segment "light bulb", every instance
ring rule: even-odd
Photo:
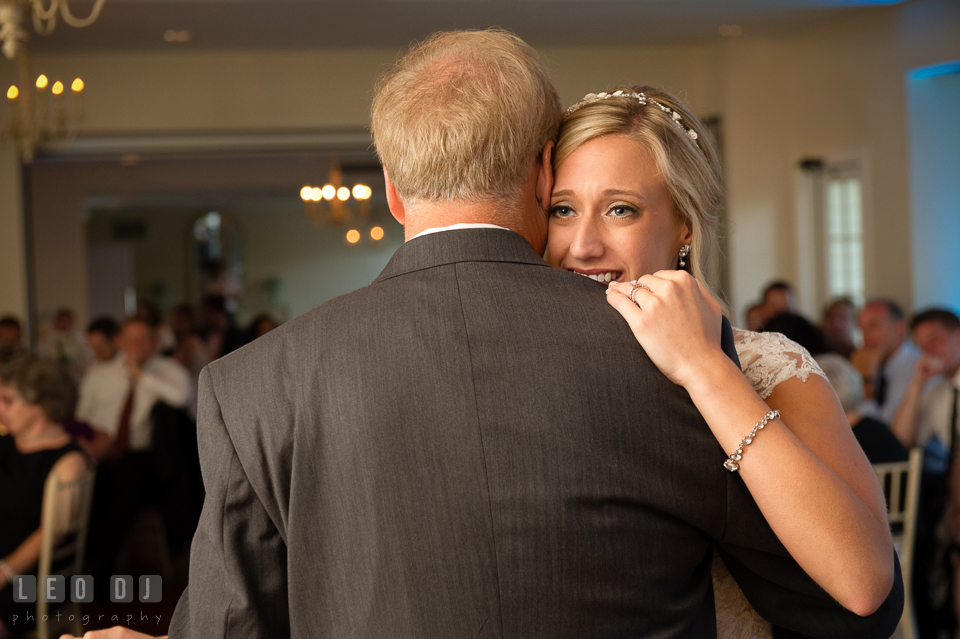
[[[352,229],[347,232],[346,237],[347,241],[352,244],[359,242],[361,236],[359,231],[355,230],[356,229]]]
[[[48,77],[42,74],[37,78],[36,85],[37,89],[43,91],[48,85]]]
[[[52,90],[53,95],[60,95],[63,93],[64,87],[63,83],[59,81],[54,83]]]
[[[81,78],[77,78],[71,83],[71,88],[74,93],[78,93],[82,92],[84,88],[84,83]]]
[[[377,241],[381,240],[384,236],[384,229],[378,226],[374,226],[370,231],[370,235],[373,240]]]

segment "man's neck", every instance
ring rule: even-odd
[[[405,228],[405,242],[410,240],[425,230],[450,226],[456,224],[492,224],[522,235],[536,250],[542,244],[541,233],[528,213],[506,211],[494,204],[482,203],[420,203],[407,212]],[[531,220],[527,224],[523,220]]]

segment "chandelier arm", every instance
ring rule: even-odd
[[[38,17],[42,20],[47,21],[55,19],[61,0],[50,0],[50,5],[49,9],[45,9],[43,5],[43,0],[31,0],[31,4],[33,9],[33,14],[35,18]]]
[[[81,28],[89,26],[95,22],[98,18],[101,10],[104,4],[105,0],[96,0],[96,1],[89,16],[85,18],[77,18],[71,14],[67,0],[58,0],[60,4],[60,9],[61,15],[65,23],[76,28]],[[38,3],[41,0],[33,0]]]
[[[35,12],[32,12],[32,16],[34,27],[38,34],[43,35],[49,35],[54,32],[56,25],[56,14],[54,14],[50,17],[44,17]]]

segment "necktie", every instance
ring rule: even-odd
[[[885,373],[885,363],[880,364],[878,380],[874,395],[875,395],[875,400],[878,406],[882,407],[885,403],[887,391],[887,379]]]
[[[128,448],[130,431],[131,419],[136,385],[132,381],[122,410],[120,416],[117,434],[112,446],[110,453],[110,459],[115,462],[121,458]]]

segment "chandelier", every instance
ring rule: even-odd
[[[5,57],[11,60],[16,57],[19,49],[28,39],[28,34],[22,26],[24,10],[29,11],[36,31],[42,35],[50,35],[56,27],[58,14],[67,25],[78,28],[88,27],[97,20],[105,0],[96,0],[90,14],[84,18],[77,18],[70,11],[68,0],[51,0],[48,8],[44,7],[42,0],[0,0],[0,39]]]
[[[364,235],[358,228],[369,226],[370,216],[370,200],[373,190],[368,186],[359,182],[351,188],[344,185],[342,172],[338,159],[332,158],[327,182],[323,187],[307,185],[301,189],[300,195],[304,205],[304,213],[313,223],[316,228],[322,228],[328,224],[345,225],[350,227],[345,236],[348,244],[354,245],[360,242]],[[384,231],[382,227],[374,226],[369,229],[369,237],[376,242],[384,238]]]
[[[77,18],[70,11],[68,0],[50,0],[49,6],[44,6],[43,0],[0,0],[0,47],[5,57],[11,60],[17,59],[19,66],[19,85],[10,86],[6,92],[8,112],[6,126],[0,133],[0,140],[9,139],[15,143],[23,163],[31,164],[38,146],[45,143],[73,138],[83,113],[82,94],[85,83],[78,77],[70,85],[69,98],[64,83],[59,80],[51,81],[46,75],[40,74],[33,83],[26,46],[28,35],[23,25],[25,11],[30,13],[36,31],[42,35],[48,35],[54,31],[59,16],[68,25],[80,28],[91,25],[97,20],[105,0],[96,0],[89,15],[84,18]]]
[[[76,135],[77,127],[83,115],[82,93],[84,89],[84,81],[77,77],[70,83],[69,94],[64,82],[57,80],[52,81],[43,73],[32,83],[27,52],[21,52],[18,57],[20,64],[20,84],[10,86],[7,91],[7,125],[0,135],[0,141],[11,140],[15,145],[23,162],[30,165],[38,146],[49,142],[70,140]]]

